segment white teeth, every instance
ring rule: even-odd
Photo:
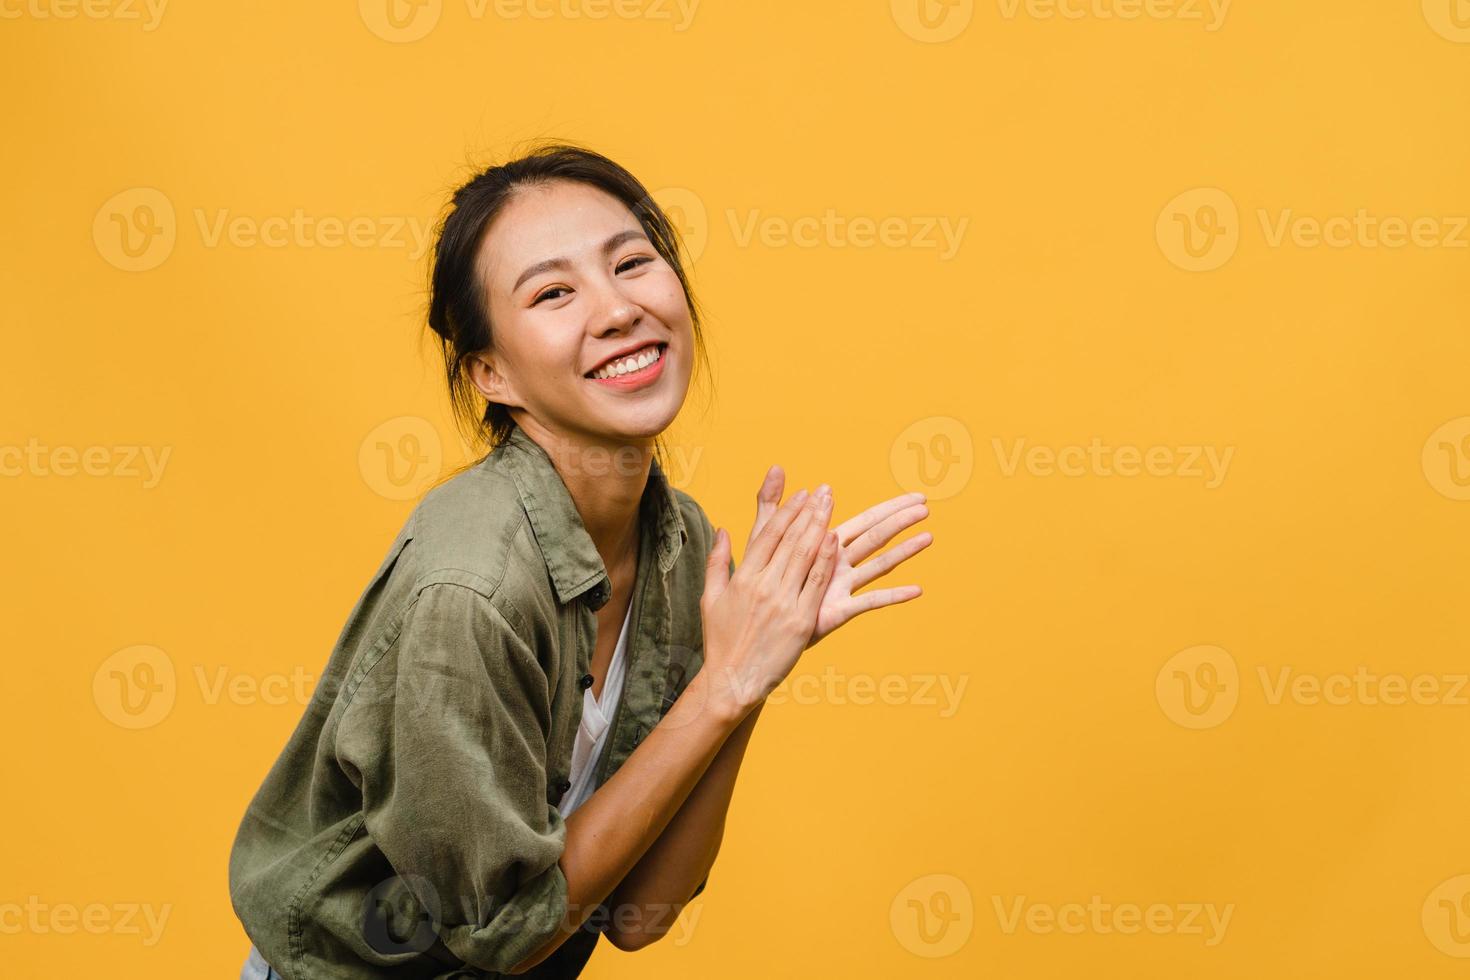
[[[593,379],[603,379],[621,376],[642,369],[659,360],[661,355],[659,348],[655,345],[594,371],[592,375]]]

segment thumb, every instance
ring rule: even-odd
[[[715,542],[708,555],[705,576],[704,597],[708,600],[717,599],[727,587],[729,579],[730,539],[723,527],[716,531]]]

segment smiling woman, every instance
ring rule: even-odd
[[[557,144],[480,174],[457,191],[438,233],[427,322],[441,344],[452,400],[467,437],[486,454],[428,492],[409,517],[348,619],[309,707],[243,817],[229,860],[232,903],[254,945],[241,977],[577,977],[601,937],[630,952],[666,936],[684,905],[706,887],[747,743],[766,700],[811,645],[859,613],[917,597],[916,585],[853,593],[931,543],[927,532],[863,561],[928,512],[917,493],[879,503],[829,531],[834,498],[825,485],[780,503],[785,477],[776,465],[765,474],[743,563],[735,569],[729,536],[665,476],[658,440],[683,407],[696,363],[705,359],[698,315],[671,224],[636,178],[593,151]]]

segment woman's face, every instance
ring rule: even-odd
[[[479,270],[488,298],[494,346],[470,360],[471,377],[488,399],[518,409],[517,421],[587,443],[645,443],[668,427],[685,401],[693,364],[693,327],[687,300],[675,270],[659,255],[628,208],[608,193],[580,182],[560,180],[521,188],[490,225],[479,252]],[[604,376],[614,364],[621,375]]]

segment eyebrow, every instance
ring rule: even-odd
[[[565,258],[558,257],[542,261],[532,265],[522,272],[512,288],[514,294],[529,279],[541,273],[552,270],[562,270],[570,268],[570,262]],[[648,240],[646,234],[641,230],[627,229],[608,238],[601,247],[602,255],[608,256],[621,245],[632,239]]]

